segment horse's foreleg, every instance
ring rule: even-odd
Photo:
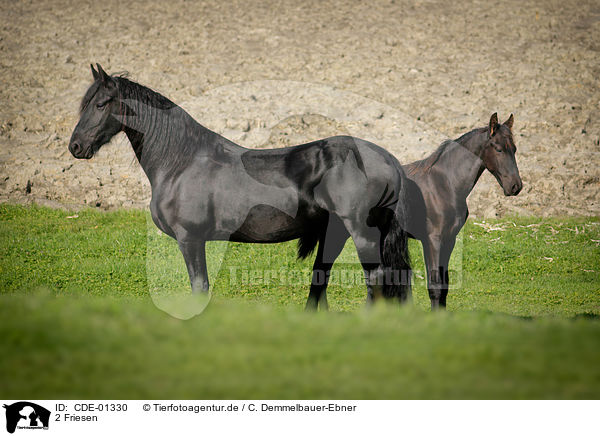
[[[192,289],[192,293],[208,292],[209,288],[209,282],[206,264],[205,247],[205,241],[197,241],[189,242],[178,242],[179,246],[184,258],[187,268]]]
[[[455,238],[446,238],[443,242],[440,238],[430,237],[427,241],[423,241],[423,247],[426,267],[427,271],[428,289],[432,310],[441,309],[445,308],[448,291],[449,279],[448,269],[450,256],[454,245]]]
[[[317,253],[313,267],[313,272],[311,286],[305,310],[315,310],[320,306],[321,310],[328,311],[327,293],[326,290],[328,285],[330,272],[333,264],[342,251],[348,236],[348,234],[342,224],[336,221],[339,219],[332,218],[329,223],[327,231],[324,237],[320,238]]]

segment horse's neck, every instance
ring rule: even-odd
[[[485,168],[482,158],[483,147],[487,138],[487,133],[476,130],[452,142],[442,154],[436,163],[453,185],[457,194],[466,199],[479,179]]]
[[[201,138],[201,129],[207,130],[194,121],[183,109],[177,106],[166,110],[151,107],[141,102],[127,102],[134,115],[126,115],[123,119],[123,130],[127,136],[138,160],[152,185],[157,173],[168,169],[164,167],[167,162],[173,162],[172,154],[183,153],[180,146],[192,138]],[[189,162],[193,156],[180,156]]]
[[[128,126],[124,126],[123,129],[133,149],[137,159],[141,165],[142,152],[144,144],[144,134]]]

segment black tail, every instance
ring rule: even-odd
[[[305,259],[313,253],[318,243],[325,235],[328,230],[330,215],[329,213],[322,213],[309,225],[305,227],[305,231],[299,239],[298,242],[298,259]]]
[[[383,294],[385,298],[396,297],[403,302],[411,296],[411,284],[412,272],[410,264],[410,259],[408,247],[408,234],[402,227],[397,215],[393,214],[390,221],[387,233],[383,242],[382,257],[383,269],[384,277]]]
[[[307,258],[314,250],[318,242],[319,242],[320,236],[317,232],[311,233],[312,232],[307,232],[300,237],[298,241],[298,258],[303,259]]]

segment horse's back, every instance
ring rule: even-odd
[[[241,162],[244,170],[252,177],[260,182],[281,187],[291,186],[316,185],[319,181],[320,177],[329,170],[345,162],[348,157],[353,158],[359,170],[364,171],[361,155],[356,142],[358,138],[340,137],[327,138],[299,145],[276,149],[247,149],[241,155]]]

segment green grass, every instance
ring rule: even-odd
[[[0,261],[0,289],[2,293],[25,292],[41,286],[49,287],[59,294],[112,295],[143,296],[147,294],[144,256],[146,249],[146,232],[144,215],[140,212],[99,213],[93,210],[84,210],[76,214],[62,211],[36,207],[26,208],[16,206],[0,205],[0,246],[2,250]]]
[[[596,398],[600,397],[600,221],[596,218],[518,218],[468,223],[461,235],[451,263],[454,288],[449,295],[449,313],[429,314],[420,244],[412,240],[411,253],[416,274],[412,307],[363,309],[365,292],[352,243],[348,244],[333,274],[346,274],[346,279],[329,287],[330,314],[305,314],[301,311],[307,295],[312,259],[299,263],[295,258],[295,243],[268,245],[210,243],[213,301],[202,315],[188,321],[177,320],[156,309],[148,295],[185,294],[190,291],[183,261],[174,242],[158,234],[144,211],[118,211],[110,214],[87,209],[76,213],[41,208],[0,205],[0,354],[0,396],[6,398],[530,398]],[[225,254],[219,269],[220,250]]]
[[[20,293],[44,286],[59,295],[145,296],[149,293],[188,294],[189,285],[184,262],[175,242],[157,230],[146,212],[138,211],[101,212],[89,209],[74,213],[43,208],[0,205],[0,293]],[[482,223],[469,221],[458,239],[451,264],[450,310],[484,310],[524,316],[554,315],[569,316],[585,313],[600,314],[600,219],[594,218],[534,219],[528,217]],[[215,264],[220,252],[224,252],[223,264],[210,270],[211,285],[217,298],[238,299],[301,309],[306,299],[313,258],[302,261],[296,260],[296,245],[294,241],[282,244],[242,244],[209,242],[209,266]],[[342,255],[334,266],[332,283],[328,290],[331,309],[335,311],[354,311],[364,305],[365,288],[353,243],[349,240]],[[410,241],[415,274],[413,297],[417,307],[428,308],[428,301],[420,242]]]
[[[176,320],[155,309],[150,302],[139,299],[65,298],[39,295],[35,297],[5,297],[0,307],[2,347],[0,396],[11,398],[353,398],[597,398],[600,384],[600,323],[595,320],[544,319],[531,321],[487,313],[424,314],[420,311],[377,308],[371,313],[360,310],[352,314],[314,315],[275,309],[271,306],[214,301],[201,316],[185,322]]]

